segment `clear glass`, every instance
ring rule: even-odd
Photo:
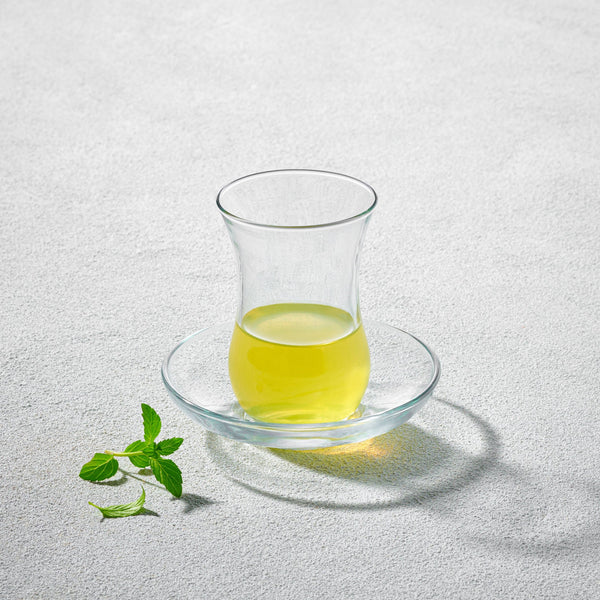
[[[366,321],[364,324],[369,342],[371,369],[368,387],[359,407],[352,418],[335,422],[307,424],[287,423],[269,423],[248,419],[233,393],[228,370],[228,357],[231,338],[231,322],[212,325],[189,336],[178,344],[165,358],[162,368],[163,381],[171,397],[184,412],[210,432],[247,443],[275,448],[302,449],[323,448],[358,442],[383,434],[407,421],[425,405],[435,389],[440,376],[440,365],[436,356],[428,346],[410,334],[384,323]]]
[[[370,363],[368,346],[360,312],[358,281],[359,254],[369,218],[377,202],[376,194],[370,186],[354,178],[330,172],[305,170],[282,170],[254,174],[234,181],[218,192],[217,203],[232,240],[238,261],[240,278],[238,310],[229,353],[229,373],[232,386],[240,404],[251,418],[261,421],[280,423],[313,423],[337,421],[349,417],[357,408],[368,383]]]

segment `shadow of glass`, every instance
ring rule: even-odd
[[[544,469],[531,472],[502,463],[500,457],[502,446],[500,436],[490,424],[467,408],[438,397],[431,400],[435,411],[376,438],[361,443],[318,450],[302,451],[259,448],[209,434],[206,440],[208,455],[237,485],[262,496],[294,505],[348,511],[370,511],[417,507],[435,512],[455,535],[491,552],[561,560],[589,561],[600,546],[600,485],[576,479],[568,473],[553,473]]]
[[[383,486],[403,481],[407,490],[410,481],[435,479],[434,483],[421,489],[416,483],[414,493],[402,497],[401,504],[407,504],[433,498],[469,485],[498,462],[500,443],[497,433],[482,419],[467,409],[446,400],[437,399],[437,401],[457,410],[474,422],[480,430],[485,443],[483,452],[467,461],[460,451],[440,438],[410,423],[404,425],[381,436],[356,444],[309,451],[269,449],[273,453],[286,460],[321,473],[371,485]],[[466,463],[462,469],[454,472],[451,479],[446,478],[448,470],[458,463]]]
[[[411,423],[380,436],[363,442],[323,449],[299,451],[295,450],[269,449],[269,451],[280,458],[325,475],[339,477],[376,485],[383,485],[392,477],[417,477],[442,468],[447,461],[453,450],[438,437],[430,435]],[[429,459],[433,454],[437,458],[433,465]]]
[[[476,454],[470,454],[415,425],[408,423],[379,437],[359,443],[318,450],[303,451],[256,448],[212,435],[207,437],[207,447],[214,461],[226,469],[230,478],[243,487],[266,496],[294,504],[336,509],[376,510],[429,502],[440,496],[455,492],[471,484],[497,463],[501,444],[498,435],[490,425],[470,410],[446,400],[437,398],[436,402],[458,413],[461,418],[469,421],[471,429],[482,439],[482,449]],[[331,494],[339,496],[344,494],[339,485],[339,478],[349,482],[345,499],[331,499]],[[374,491],[368,501],[353,501],[366,487]],[[300,494],[294,493],[299,479],[305,481]],[[293,472],[282,466],[282,460],[296,466]],[[324,498],[319,498],[319,491],[323,492]],[[313,494],[307,495],[308,488]]]
[[[597,564],[600,547],[600,491],[598,487],[567,472],[554,473],[546,468],[534,473],[516,469],[509,470],[501,467],[495,474],[493,485],[484,490],[471,510],[471,516],[477,517],[469,519],[455,507],[448,515],[462,525],[463,537],[490,551],[536,557],[546,560],[558,559]]]

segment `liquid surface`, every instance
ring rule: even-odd
[[[253,309],[244,316],[241,326],[236,323],[230,348],[229,371],[232,386],[242,408],[254,419],[271,422],[294,423],[327,422],[344,419],[356,410],[367,386],[370,368],[369,350],[363,326],[355,327],[351,315],[340,309],[318,304],[276,304]]]

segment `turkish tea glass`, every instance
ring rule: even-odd
[[[369,349],[360,313],[358,282],[359,255],[367,224],[377,201],[376,194],[370,186],[352,177],[330,172],[310,170],[279,170],[248,175],[227,185],[218,193],[217,202],[234,246],[239,268],[239,303],[229,351],[229,375],[234,393],[245,412],[253,420],[277,423],[324,423],[346,419],[356,411],[368,384],[370,367]]]

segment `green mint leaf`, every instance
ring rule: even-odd
[[[150,465],[157,480],[164,485],[167,490],[177,497],[180,497],[182,493],[182,477],[180,469],[177,466],[172,460],[161,458],[150,458]]]
[[[139,513],[143,510],[145,499],[145,491],[142,485],[142,492],[140,497],[136,501],[126,504],[109,506],[107,507],[101,507],[91,502],[88,503],[99,510],[105,518],[117,518],[131,516]]]
[[[163,456],[169,455],[175,452],[181,445],[183,441],[183,438],[170,438],[160,441],[156,447],[157,453]]]
[[[146,444],[146,446],[141,450],[143,451],[145,456],[151,458],[157,458],[158,456],[156,449],[157,446],[155,442],[150,442]]]
[[[132,456],[128,457],[131,463],[136,467],[141,468],[145,468],[149,466],[149,461],[147,456],[143,455],[139,455],[137,456]],[[147,442],[141,440],[137,440],[128,446],[125,450],[125,452],[132,452],[143,451],[148,444]]]
[[[153,442],[159,434],[161,429],[161,419],[153,408],[146,404],[141,403],[142,411],[144,430],[144,438],[146,442]]]
[[[96,453],[92,459],[88,463],[84,464],[79,474],[79,476],[83,479],[91,481],[100,481],[112,477],[117,472],[118,466],[118,462],[113,456],[103,453]]]

